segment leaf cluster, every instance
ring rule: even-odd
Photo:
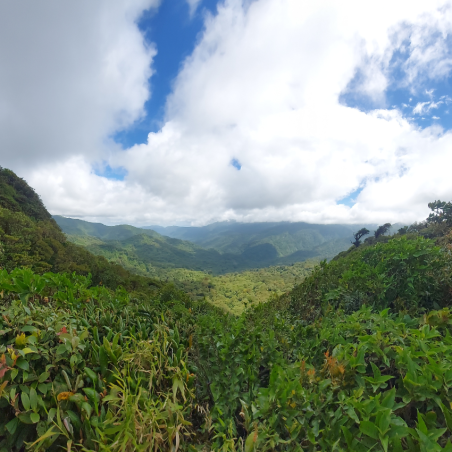
[[[90,278],[76,275],[47,273],[41,276],[24,269],[10,272],[0,271],[0,292],[2,299],[0,326],[0,451],[21,451],[25,448],[36,451],[71,450],[121,451],[166,449],[173,444],[176,451],[189,435],[192,416],[197,416],[194,404],[194,375],[187,366],[193,327],[189,298],[169,286],[153,299],[140,303],[121,288],[113,291],[101,286],[91,286]]]

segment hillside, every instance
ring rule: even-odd
[[[67,235],[69,240],[86,247],[90,252],[100,255],[140,274],[152,275],[162,268],[170,269],[179,268],[221,274],[271,266],[288,265],[313,259],[330,259],[338,253],[349,248],[353,229],[362,225],[343,226],[339,225],[315,225],[304,223],[219,223],[199,228],[155,228],[160,231],[169,232],[181,238],[166,236],[149,229],[142,229],[126,225],[112,226],[55,216],[55,220]]]
[[[295,261],[295,266],[290,259],[286,265],[270,266],[274,262],[258,255],[250,257],[245,253],[241,256],[220,253],[212,249],[205,250],[190,242],[169,238],[148,230],[146,234],[142,234],[142,229],[125,226],[116,226],[112,227],[54,216],[55,220],[67,231],[75,234],[67,234],[68,240],[87,249],[94,254],[101,255],[135,273],[171,283],[186,293],[194,300],[204,299],[216,306],[236,314],[242,313],[245,306],[267,301],[271,297],[282,295],[308,275],[316,261],[305,261],[315,253],[307,253],[303,256],[297,256],[303,263]],[[124,240],[102,240],[98,237],[108,238],[128,235],[131,231],[137,233]]]
[[[343,225],[332,225],[312,224],[301,222],[276,222],[254,223],[240,223],[231,221],[215,223],[201,227],[183,227],[171,226],[167,227],[149,226],[149,228],[167,236],[191,241],[206,248],[213,248],[219,251],[239,254],[248,249],[270,245],[278,257],[286,257],[300,251],[323,257],[331,257],[349,247],[353,232],[365,226],[373,232],[377,225],[363,225],[359,224]],[[327,250],[328,256],[324,255]]]
[[[263,303],[269,302],[290,291],[309,275],[318,262],[314,261],[306,261],[287,266],[275,266],[220,275],[214,275],[204,272],[188,270],[179,268],[171,270],[166,270],[161,272],[162,279],[168,282],[174,283],[177,288],[184,291],[194,300],[200,301],[204,300],[215,306],[233,314],[238,315],[248,308]]]
[[[156,269],[184,268],[199,271],[208,271],[218,274],[260,266],[270,265],[273,261],[266,256],[259,262],[254,256],[236,255],[228,253],[222,254],[213,249],[205,249],[191,242],[163,236],[151,230],[144,230],[128,226],[108,226],[54,216],[56,220],[64,232],[68,234],[68,239],[83,246],[92,253],[103,256],[112,261],[116,262],[132,271],[142,274],[149,275],[155,274]],[[112,239],[112,237],[127,237],[122,239]]]
[[[239,315],[248,307],[263,303],[282,295],[292,289],[311,273],[318,261],[306,261],[287,266],[274,266],[216,275],[211,272],[199,271],[182,268],[159,268],[153,267],[148,273],[144,271],[143,273],[160,280],[164,283],[173,285],[177,289],[182,291],[194,301],[205,301],[235,315]]]
[[[286,452],[309,451],[452,451],[452,412],[451,407],[452,317],[452,205],[442,203],[425,223],[415,224],[391,237],[384,236],[358,244],[330,262],[322,262],[290,292],[271,296],[268,303],[250,303],[241,315],[233,315],[202,300],[194,301],[170,284],[150,292],[129,292],[118,286],[115,291],[76,273],[34,273],[26,267],[0,271],[0,357],[0,451],[22,452],[26,448],[37,452],[65,450],[80,452],[161,451]],[[223,294],[231,296],[227,278],[238,278],[232,283],[238,296],[247,297],[249,288],[262,284],[265,277],[258,269],[250,274],[227,275],[201,281],[206,290],[216,290],[215,284],[225,283]],[[284,268],[274,267],[266,288],[279,289]],[[90,236],[77,236],[88,244],[105,243]],[[155,240],[147,235],[135,235],[126,240]],[[197,276],[185,270],[188,283]],[[289,276],[296,282],[296,271]]]
[[[15,212],[20,212],[36,220],[50,220],[51,216],[44,206],[39,196],[26,182],[11,171],[0,166],[0,207]]]
[[[62,216],[56,215],[53,218],[63,231],[68,235],[85,237],[86,236],[95,237],[103,241],[114,240],[124,240],[137,235],[147,235],[151,237],[160,236],[155,231],[147,229],[142,229],[127,225],[107,226],[100,223],[93,223],[81,220],[66,218]]]
[[[82,275],[92,274],[92,281],[96,284],[104,284],[114,289],[120,285],[132,291],[137,290],[146,292],[154,290],[160,283],[156,280],[133,274],[117,264],[111,263],[102,257],[91,254],[84,248],[69,242],[49,213],[36,193],[26,182],[7,169],[0,169],[0,269],[10,271],[17,267],[27,267],[40,274],[50,271],[57,272],[75,272]]]

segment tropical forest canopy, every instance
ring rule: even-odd
[[[261,451],[452,451],[452,330],[452,203],[437,200],[430,204],[432,214],[424,222],[405,227],[390,235],[387,225],[372,232],[364,225],[354,231],[354,244],[331,260],[314,266],[292,290],[281,294],[270,292],[267,301],[247,303],[242,313],[236,315],[202,298],[194,299],[172,283],[133,273],[67,240],[34,191],[21,179],[8,170],[0,170],[0,295],[2,300],[0,324],[0,451]],[[88,240],[103,240],[87,233]],[[150,235],[135,235],[121,240]]]
[[[53,216],[55,220],[71,242],[83,246],[93,254],[100,255],[134,273],[171,282],[194,299],[206,298],[211,303],[234,313],[240,313],[250,304],[265,301],[271,296],[280,296],[302,280],[321,259],[330,258],[349,247],[353,238],[353,228],[361,228],[363,225],[316,225],[304,223],[251,223],[247,224],[231,222],[217,223],[203,227],[158,227],[142,229],[127,225],[110,226],[57,216]],[[377,225],[366,225],[374,230]]]

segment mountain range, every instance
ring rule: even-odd
[[[183,268],[206,271],[218,274],[277,265],[286,265],[311,259],[328,259],[340,252],[349,248],[353,232],[363,227],[373,230],[377,225],[326,225],[297,222],[240,223],[236,222],[220,222],[201,227],[155,226],[140,228],[128,225],[107,226],[100,223],[93,223],[54,215],[54,219],[72,242],[83,246],[95,254],[101,255],[139,273],[146,274],[155,274],[155,268]]]

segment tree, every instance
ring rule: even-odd
[[[439,224],[444,223],[448,225],[452,225],[452,202],[444,202],[439,200],[435,201],[428,204],[428,206],[432,211],[432,212],[427,219],[427,223],[435,223]]]
[[[363,228],[353,234],[355,240],[352,242],[351,243],[355,245],[358,248],[361,243],[361,241],[360,241],[362,237],[369,234],[370,232],[367,228]]]
[[[402,228],[398,229],[398,234],[403,235],[405,235],[407,232],[409,228],[408,226],[403,226]]]
[[[374,235],[376,239],[380,236],[383,235],[388,232],[392,225],[390,223],[386,223],[383,225],[379,226],[375,232],[374,231]]]

